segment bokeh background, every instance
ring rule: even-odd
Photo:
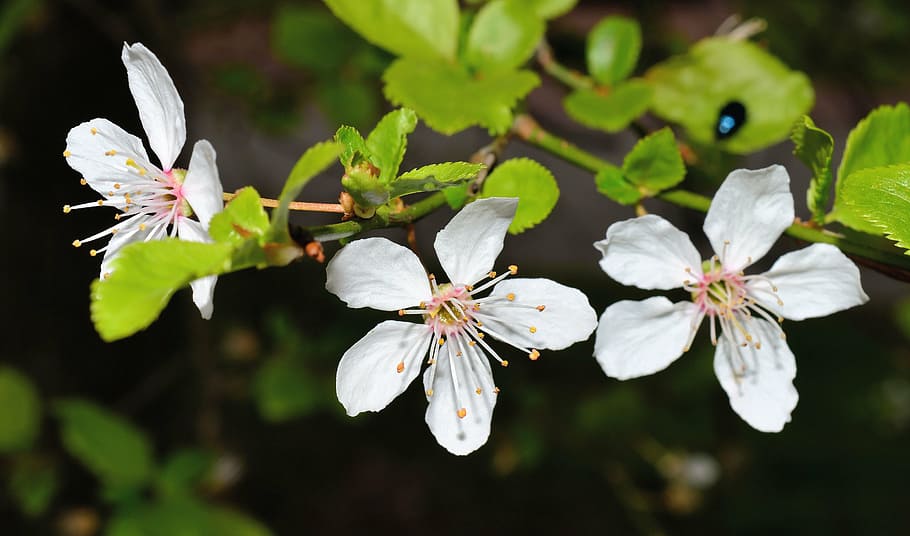
[[[591,356],[594,340],[495,372],[501,391],[489,444],[467,458],[451,456],[436,444],[423,422],[425,399],[414,387],[380,413],[347,418],[334,396],[334,371],[341,353],[387,314],[347,309],[324,289],[324,267],[308,260],[282,268],[233,274],[218,281],[214,319],[202,322],[186,291],[179,292],[154,326],[124,341],[106,345],[95,334],[88,315],[89,282],[97,276],[98,261],[69,243],[109,224],[111,214],[102,209],[62,214],[61,206],[96,199],[61,157],[67,130],[83,121],[102,116],[139,135],[141,129],[120,59],[121,43],[141,41],[160,56],[185,100],[189,140],[207,138],[214,144],[226,192],[251,183],[265,197],[276,197],[289,170],[306,146],[330,137],[341,123],[368,130],[389,105],[381,99],[379,76],[391,58],[344,28],[320,2],[213,0],[4,0],[0,8],[0,279],[3,283],[0,385],[0,431],[33,430],[31,442],[0,444],[0,534],[296,534],[396,533],[701,534],[895,534],[910,531],[910,345],[908,287],[865,268],[862,277],[872,303],[833,317],[784,325],[800,368],[796,383],[802,397],[791,422],[780,435],[755,432],[734,414],[713,375],[708,337],[662,374],[623,383],[606,378]],[[765,18],[769,27],[758,39],[792,68],[807,72],[816,89],[815,121],[834,135],[838,157],[850,127],[878,104],[907,100],[910,83],[910,9],[903,0],[808,2],[724,1],[582,2],[575,11],[550,23],[548,38],[565,64],[583,66],[584,35],[603,15],[635,16],[644,28],[643,66],[652,65],[711,33],[732,13]],[[598,313],[615,300],[642,295],[612,282],[599,269],[593,244],[610,223],[633,213],[596,194],[589,174],[513,140],[504,156],[531,156],[554,171],[563,195],[547,223],[507,241],[500,262],[584,289]],[[545,127],[616,163],[636,142],[634,134],[608,135],[574,124],[561,109],[565,89],[545,75],[526,107]],[[434,162],[465,159],[490,140],[482,129],[445,137],[420,126],[411,138],[403,169]],[[713,171],[718,182],[730,169],[785,163],[792,176],[799,211],[808,172],[792,158],[789,141],[743,159],[721,158]],[[303,191],[305,200],[334,202],[342,168],[335,166]],[[452,213],[445,209],[418,224],[417,237],[426,261],[433,267],[432,239]],[[146,485],[127,491],[99,477],[98,463],[116,474],[144,464]],[[653,202],[647,206],[700,237],[701,215]],[[97,421],[92,407],[114,412],[129,430]],[[296,224],[309,225],[334,221],[331,216],[295,215]],[[784,238],[780,251],[800,246]],[[403,231],[385,234],[403,242]]]

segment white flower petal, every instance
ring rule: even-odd
[[[656,289],[665,290],[682,287],[685,280],[691,280],[702,273],[700,255],[686,233],[681,231],[660,216],[648,215],[615,223],[608,228],[605,239],[593,245],[604,254],[599,264],[605,272],[615,280],[626,285],[632,285],[645,289]]]
[[[595,340],[595,357],[607,375],[622,380],[648,375],[664,369],[681,356],[695,326],[698,310],[693,302],[672,303],[666,297],[653,297],[642,301],[619,301],[608,307],[601,317]]]
[[[108,120],[98,118],[81,124],[71,129],[68,134],[65,154],[67,163],[80,174],[95,191],[108,198],[111,191],[116,192],[115,184],[147,183],[151,179],[150,175],[140,176],[137,168],[129,166],[125,163],[131,159],[136,165],[146,169],[148,174],[155,175],[161,172],[150,163],[146,152],[140,139],[128,133]]]
[[[163,170],[169,171],[185,143],[186,131],[184,112],[184,105],[168,72],[155,55],[140,43],[128,46],[125,42],[122,51],[122,60],[127,70],[129,86],[139,112],[141,122],[148,138],[151,149],[158,156]]]
[[[214,290],[217,280],[217,276],[207,276],[195,280],[190,283],[192,290],[194,303],[199,310],[202,317],[207,320],[211,318],[213,311],[213,302]],[[198,242],[212,242],[211,238],[199,222],[184,217],[180,217],[177,223],[177,235],[182,240]]]
[[[753,319],[749,324],[750,334],[762,344],[760,350],[751,346],[743,347],[730,342],[727,336],[720,337],[714,359],[714,369],[720,384],[729,396],[731,407],[744,420],[755,429],[765,432],[779,432],[791,420],[790,416],[798,401],[798,394],[793,384],[796,373],[795,357],[775,326],[763,320]]]
[[[353,308],[370,307],[375,309],[391,311],[418,305],[422,301],[429,301],[432,295],[426,272],[416,255],[408,249],[383,238],[368,238],[351,242],[340,250],[328,264],[326,270],[327,276],[326,289]]]
[[[195,144],[182,189],[185,197],[205,229],[208,229],[209,222],[212,216],[222,210],[224,206],[222,185],[220,181],[217,167],[215,150],[207,140],[200,140]]]
[[[514,198],[488,198],[475,201],[464,208],[437,234],[434,246],[441,265],[452,283],[462,285],[474,284],[492,270],[495,261],[502,249],[505,235],[514,216],[518,201]]]
[[[862,289],[859,270],[855,264],[833,245],[819,243],[781,256],[767,273],[761,274],[769,280],[753,280],[748,284],[749,293],[769,308],[788,319],[797,320],[824,316],[866,303],[869,298]],[[770,291],[772,282],[777,289],[776,295]],[[783,306],[778,305],[778,298],[782,301]]]
[[[778,165],[773,165],[764,169],[754,170],[739,169],[731,172],[715,194],[705,220],[704,231],[727,271],[737,272],[763,257],[786,228],[793,223],[794,215],[794,203],[789,187],[789,177],[785,167]]]
[[[490,433],[492,415],[497,396],[488,359],[465,346],[465,355],[453,358],[447,350],[441,350],[436,364],[435,381],[431,384],[433,373],[431,366],[424,372],[424,386],[426,391],[432,390],[425,416],[426,421],[437,442],[452,454],[465,455],[474,451],[486,443]],[[450,361],[454,366],[459,382],[457,394],[450,368]],[[462,419],[457,413],[462,407],[467,411]],[[455,341],[451,339],[445,346],[451,346]]]
[[[125,246],[131,243],[142,241],[151,233],[154,227],[149,226],[144,230],[139,230],[139,224],[150,219],[142,216],[136,216],[131,219],[131,225],[121,230],[112,236],[104,252],[104,256],[101,263],[100,273],[100,277],[104,278],[106,274],[112,271],[111,263]]]
[[[386,407],[391,401],[405,390],[418,374],[433,333],[423,324],[395,321],[384,321],[374,328],[344,353],[339,364],[336,376],[336,390],[338,398],[349,416],[353,416],[365,411],[378,411]]]
[[[578,290],[547,279],[507,279],[496,285],[491,295],[503,296],[514,295],[514,300],[496,304],[483,305],[478,313],[482,316],[484,326],[493,331],[504,335],[510,340],[529,348],[559,350],[589,338],[597,324],[597,317],[586,296]],[[541,305],[545,306],[541,312],[535,308]]]

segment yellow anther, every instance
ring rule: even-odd
[[[457,414],[459,418],[463,418],[467,415],[467,411],[466,408],[462,408],[458,410]]]
[[[533,334],[537,332],[537,328],[533,326],[530,326],[529,328],[529,332]]]
[[[100,199],[97,201],[97,205],[99,206],[103,206],[104,202],[104,200]]]
[[[71,206],[69,205],[64,205],[63,208],[63,213],[67,214],[70,213],[71,209]]]
[[[755,347],[755,349],[760,350],[761,348],[761,342],[756,342]]]
[[[482,332],[478,332],[477,335],[478,338],[483,339],[485,336],[486,335]]]
[[[482,394],[482,390],[479,386],[478,388],[476,388],[475,392],[477,395],[481,395]]]
[[[512,301],[514,301],[515,297],[515,294],[513,293],[508,293],[506,296],[507,300]]]
[[[402,373],[404,371],[405,367],[405,365],[403,361],[402,361],[397,364],[396,370],[398,373]]]
[[[114,191],[109,191],[108,194],[109,197],[113,197],[114,195]]]
[[[102,275],[102,279],[106,279],[105,280],[109,278],[111,274],[109,273],[111,272],[106,272]]]
[[[431,273],[432,274],[428,274],[428,278],[431,280],[435,280],[435,275]]]
[[[419,307],[422,308],[426,308],[426,303],[422,301],[419,303]]]
[[[463,355],[461,351],[459,351],[456,353],[456,357],[461,357]]]
[[[89,253],[92,257],[96,256],[98,252],[94,249],[91,249]]]
[[[482,327],[483,325],[483,323],[479,321],[477,321],[475,325],[477,327]]]
[[[112,229],[111,232],[112,235],[116,235],[119,231],[119,229]]]
[[[473,290],[473,285],[468,285],[465,287],[468,292],[474,291]]]
[[[751,335],[749,334],[747,334],[745,335],[745,339],[747,342],[751,342],[753,339]]]
[[[98,131],[96,128],[92,127],[90,130],[91,134],[93,135],[97,135]]]
[[[120,215],[119,213],[114,215],[114,219],[118,221],[121,219],[121,213]]]
[[[141,231],[145,231],[146,227],[146,225],[145,223],[141,223],[139,226],[139,230]]]
[[[481,307],[479,303],[475,303],[472,308],[475,311],[479,311]]]
[[[476,341],[472,340],[468,342],[469,346],[474,346],[476,345]]]
[[[518,266],[513,264],[514,265],[509,265],[508,268],[510,272],[511,275],[516,275],[518,270]]]
[[[540,305],[536,307],[537,310],[541,312],[545,310],[545,305]]]
[[[445,340],[444,338],[440,338],[438,341],[438,344],[441,346],[445,344]]]
[[[87,180],[85,178],[81,178],[80,180],[80,184],[84,186],[87,185]]]
[[[404,316],[405,315],[405,311],[402,309],[401,308],[398,312],[399,317],[400,316]]]
[[[533,361],[534,361],[538,360],[540,356],[540,352],[534,348],[529,355],[529,359]]]
[[[493,391],[494,393],[495,394],[499,394],[500,390],[498,387],[494,387]]]
[[[106,151],[104,154],[108,156],[114,156],[117,154],[116,150],[112,149],[113,150]]]
[[[424,392],[427,394],[425,395],[429,397],[433,396],[433,391],[432,389],[428,389]]]
[[[75,240],[72,242],[72,246],[77,248],[81,246],[81,241],[79,240]]]
[[[127,158],[125,165],[138,168],[138,166],[135,161],[131,158]]]
[[[120,189],[121,187],[122,186],[118,183],[116,183],[113,185],[114,189]]]
[[[489,278],[495,278],[497,274],[495,271],[490,271],[488,274]]]
[[[140,176],[145,176],[147,174],[147,170],[143,168],[144,169],[140,169],[139,172]]]
[[[70,157],[73,154],[68,150],[64,150],[63,152],[63,156],[66,158]]]
[[[502,360],[500,364],[501,364],[502,367],[508,367],[509,363],[510,362],[506,360]]]

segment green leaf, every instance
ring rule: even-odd
[[[392,183],[390,195],[396,197],[414,193],[441,190],[475,178],[485,165],[465,162],[449,162],[424,166],[410,171],[403,174]]]
[[[510,128],[512,120],[512,109],[518,100],[527,95],[539,82],[537,75],[527,70],[496,73],[491,73],[478,78],[473,77],[461,66],[436,62],[429,62],[407,59],[399,59],[392,64],[384,74],[386,98],[394,103],[412,108],[428,126],[445,134],[453,134],[471,126],[479,125],[485,127],[493,135],[504,133]]]
[[[645,113],[650,105],[653,93],[652,86],[640,80],[631,80],[618,84],[605,94],[598,90],[583,89],[572,92],[564,101],[564,105],[568,114],[579,123],[611,133],[617,132],[627,128],[630,123]]]
[[[224,273],[230,270],[233,247],[231,243],[202,243],[168,239],[145,242],[137,242],[124,247],[112,264],[112,272],[107,279],[93,281],[91,288],[91,315],[93,323],[101,338],[108,342],[129,336],[149,326],[158,316],[175,292],[199,277]]]
[[[278,9],[273,19],[271,31],[271,44],[276,56],[294,66],[327,74],[331,72],[336,73],[349,60],[354,48],[353,34],[325,9],[311,7],[284,5]]]
[[[109,488],[137,488],[145,484],[151,476],[153,461],[150,444],[146,436],[126,420],[101,407],[87,401],[75,399],[58,401],[54,406],[54,411],[61,424],[61,439],[66,450],[88,468]]]
[[[35,388],[28,378],[13,368],[0,366],[0,406],[2,410],[0,420],[0,453],[12,452],[30,447],[39,431],[41,416],[41,402]]]
[[[210,535],[227,536],[267,536],[272,533],[259,522],[241,513],[221,507],[207,505],[188,497],[181,497],[150,504],[144,504],[130,508],[124,508],[117,511],[106,528],[105,536],[206,536]]]
[[[528,10],[524,0],[494,0],[481,8],[474,19],[468,34],[464,60],[467,65],[486,72],[499,71],[509,71],[525,63],[532,55],[545,30],[545,23],[532,11]]]
[[[289,204],[293,201],[308,182],[332,163],[344,151],[344,146],[340,143],[325,141],[310,147],[300,158],[292,169],[279,197],[279,206],[272,211],[272,218],[271,227],[268,238],[271,242],[286,243],[291,241],[288,229],[288,218]]]
[[[624,177],[645,195],[652,196],[663,190],[670,188],[678,184],[684,179],[686,170],[673,133],[669,127],[665,127],[638,141],[630,153],[625,157],[622,168]]]
[[[610,86],[627,78],[635,68],[641,49],[641,30],[637,21],[629,18],[618,16],[611,16],[601,20],[587,36],[587,65],[590,75],[599,83]]]
[[[559,197],[559,188],[551,172],[539,163],[527,158],[514,158],[506,161],[495,168],[485,180],[480,198],[497,197],[517,197],[519,201],[515,216],[509,228],[510,233],[517,234],[529,229],[546,219],[554,207]]]
[[[358,130],[350,126],[342,126],[337,130],[334,138],[336,142],[343,144],[344,148],[339,157],[340,162],[347,169],[356,165],[363,159],[367,152],[365,142]]]
[[[839,221],[855,229],[879,235],[880,230],[870,224],[863,219],[853,217],[854,211],[844,209],[842,205],[843,189],[851,180],[854,173],[861,170],[910,162],[910,109],[905,102],[894,106],[882,106],[873,111],[865,118],[858,123],[848,136],[844,153],[838,170],[834,213]]]
[[[210,471],[215,461],[215,455],[211,452],[199,449],[187,449],[177,451],[169,456],[160,469],[156,482],[156,488],[163,497],[174,497],[192,493],[194,488]]]
[[[220,242],[229,242],[235,244],[240,244],[252,236],[261,237],[266,233],[269,227],[269,219],[261,204],[261,198],[253,187],[245,187],[238,191],[235,198],[226,205],[223,211],[213,216],[209,228],[209,233],[213,240]]]
[[[752,152],[782,140],[788,135],[795,121],[812,107],[814,95],[810,82],[804,74],[792,70],[759,46],[746,41],[737,41],[724,37],[702,39],[692,47],[687,54],[671,58],[651,68],[644,76],[655,88],[652,111],[661,118],[683,125],[692,139],[700,143],[716,145],[726,151],[739,154]],[[715,131],[720,110],[732,101],[743,103],[747,116],[742,128],[727,139],[717,141]]]
[[[599,170],[595,177],[595,183],[599,192],[611,199],[623,205],[633,205],[637,203],[642,199],[643,195],[636,187],[632,185],[625,179],[622,170],[618,167],[614,166],[610,166]]]
[[[830,134],[815,125],[811,118],[804,115],[796,124],[791,134],[791,139],[794,144],[794,154],[810,169],[812,176],[807,194],[807,205],[815,222],[823,225],[825,218],[832,179],[832,167],[833,139]]]
[[[910,164],[897,164],[899,165],[868,168],[853,172],[842,186],[838,196],[841,206],[839,210],[853,222],[861,222],[863,229],[868,228],[875,234],[884,234],[890,239],[897,242],[897,246],[906,249],[910,249]]]
[[[59,486],[59,480],[56,467],[49,461],[29,456],[16,457],[9,480],[9,493],[22,513],[29,517],[36,517],[44,513],[56,493]]]
[[[310,371],[295,359],[287,358],[276,358],[266,362],[259,371],[255,379],[253,390],[260,415],[269,422],[282,422],[311,413],[319,407],[326,396],[322,387]]]
[[[578,0],[525,0],[524,4],[539,17],[546,19],[554,18],[566,14],[574,8]]]
[[[324,0],[330,9],[342,20],[367,40],[396,54],[406,57],[432,60],[436,59],[455,60],[456,54],[459,12],[456,0]]]
[[[415,129],[417,122],[417,117],[414,111],[406,108],[401,108],[385,115],[366,139],[365,144],[370,161],[380,170],[379,181],[386,186],[396,176],[406,150],[407,142],[407,136]]]

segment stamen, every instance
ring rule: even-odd
[[[540,356],[540,352],[538,350],[534,349],[528,354],[529,359],[533,361],[534,361],[538,360]]]
[[[529,328],[529,332],[533,334],[537,332],[537,328],[534,326],[530,326]]]
[[[518,266],[513,264],[508,266],[508,269],[511,275],[516,275],[518,270]]]
[[[538,311],[543,312],[545,309],[545,305],[538,305],[536,308]]]
[[[405,364],[403,360],[399,362],[396,367],[396,370],[399,374],[403,372],[405,368]]]
[[[71,156],[73,154],[68,150],[64,150],[63,153],[63,157],[67,158]]]
[[[68,205],[64,205],[63,209],[63,213],[66,214],[70,213],[71,209],[71,206],[67,204]]]
[[[77,248],[81,246],[81,241],[79,240],[75,240],[72,242],[72,246]]]

